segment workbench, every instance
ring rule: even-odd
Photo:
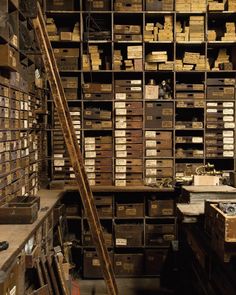
[[[0,240],[9,242],[9,248],[6,250],[0,252],[0,270],[1,274],[8,272],[14,262],[19,254],[22,250],[27,242],[34,233],[44,221],[47,217],[52,211],[62,196],[63,192],[58,190],[41,190],[37,193],[40,197],[40,209],[38,213],[38,217],[36,221],[32,224],[20,224],[0,225]]]

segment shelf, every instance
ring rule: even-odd
[[[112,186],[91,186],[92,191],[95,192],[107,192],[111,193],[122,192],[158,192],[162,193],[168,192],[166,193],[174,192],[174,188],[163,188],[144,186],[128,186],[124,187]],[[77,185],[66,185],[65,188],[65,190],[70,191],[77,191],[76,186]]]

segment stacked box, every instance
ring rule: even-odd
[[[143,64],[143,49],[142,45],[134,45],[130,46],[127,46],[127,51],[126,53],[127,59],[122,55],[122,51],[118,49],[114,49],[113,64],[114,64],[113,69],[116,70],[136,71],[142,71],[143,67],[142,62]]]
[[[173,41],[173,17],[169,15],[165,15],[167,16],[164,16],[164,24],[158,22],[156,23],[146,23],[144,33],[144,40],[145,42],[158,41]]]
[[[92,279],[97,278],[102,278],[102,271],[100,266],[100,262],[97,253],[94,251],[84,250],[83,255],[83,274],[84,278],[90,278]],[[113,253],[109,253],[110,259],[113,266]]]
[[[130,203],[124,204],[120,203],[116,203],[116,217],[121,218],[139,218],[144,217],[144,204],[142,203]]]
[[[236,11],[236,2],[233,0],[228,0],[228,11]]]
[[[190,16],[189,21],[189,40],[192,41],[204,41],[205,37],[204,20],[204,16]]]
[[[137,12],[142,11],[143,7],[142,6],[142,0],[115,0],[114,3],[114,10],[117,11],[133,11]]]
[[[114,27],[114,41],[142,41],[141,26],[139,25],[123,25],[115,24]]]
[[[204,71],[208,69],[210,69],[209,62],[206,58],[205,55],[202,55],[198,52],[189,52],[185,51],[183,57],[183,59],[176,59],[175,66],[175,70],[178,71],[189,71],[193,70]]]
[[[144,242],[143,240],[144,228],[143,224],[115,224],[115,243],[116,247],[142,247]]]
[[[110,110],[99,108],[92,107],[86,106],[84,110],[84,116],[83,114],[84,122],[84,128],[87,129],[111,129],[112,127],[112,114]]]
[[[171,102],[158,102],[156,103],[152,102],[147,102],[145,105],[145,127],[148,128],[172,128],[173,126],[173,103]]]
[[[235,128],[235,107],[234,98],[235,94],[233,84],[234,86],[235,80],[233,79],[224,79],[210,78],[206,80],[208,84],[207,91],[207,100],[212,100],[207,102],[206,114],[206,126],[207,130],[206,135],[206,156],[215,158],[220,157],[234,157],[234,133],[233,129]]]
[[[114,271],[117,276],[133,276],[142,275],[143,273],[144,255],[141,253],[133,253],[131,254],[114,254]]]
[[[108,0],[85,0],[85,9],[88,11],[109,11],[111,7],[110,6],[110,1]]]
[[[146,156],[145,165],[145,181],[146,185],[156,185],[159,183],[168,179],[172,182],[173,174],[173,160],[163,159],[166,157],[172,157],[172,132],[162,131],[163,132],[155,131],[145,131],[145,158]]]
[[[226,31],[222,37],[221,38],[222,41],[235,41],[236,39],[235,23],[236,22],[226,22],[225,27],[226,27]]]
[[[73,11],[74,9],[74,0],[48,0],[47,3],[47,10],[64,11]]]
[[[113,157],[112,148],[112,136],[85,136],[85,157],[84,155],[85,163],[85,170],[86,170],[90,185],[113,185],[112,160],[112,155]]]
[[[195,0],[176,0],[176,11],[185,12],[191,12],[189,11],[196,12],[205,12],[206,10],[206,0],[199,0],[201,1]]]
[[[80,29],[79,22],[78,22],[76,23],[75,23],[72,31],[68,31],[67,27],[66,29],[61,28],[63,29],[60,31],[59,40],[62,41],[76,41],[76,42],[80,41]],[[55,40],[54,39],[51,41],[58,41],[57,39]]]
[[[212,71],[227,70],[233,70],[233,65],[231,61],[230,60],[230,56],[227,52],[227,49],[225,48],[220,48],[218,52],[218,54],[213,66],[211,69]]]
[[[148,12],[148,10],[153,11],[173,11],[174,7],[174,1],[172,0],[147,0],[145,1],[146,6],[145,7]]]
[[[53,159],[53,178],[56,179],[60,179],[71,180],[75,178],[75,176],[71,165],[69,159],[66,159],[69,157],[65,143],[58,116],[56,112],[54,112],[54,128],[58,130],[53,130],[53,152],[54,150]],[[78,142],[80,145],[81,130],[80,132],[81,126],[81,112],[79,107],[72,107],[70,106],[69,108],[72,121],[75,131]]]
[[[155,197],[154,197],[148,200],[148,216],[151,217],[169,216],[173,216],[174,214],[174,200],[168,199],[170,200],[166,200],[158,199]]]
[[[84,71],[97,70],[102,69],[102,60],[103,50],[99,49],[97,45],[89,45],[88,48],[88,54],[83,54],[82,61],[83,69]]]
[[[209,2],[208,5],[208,10],[211,11],[223,11],[225,7],[225,2],[217,1],[207,1]]]
[[[112,196],[96,196],[98,195],[94,196],[94,200],[97,211],[100,218],[104,218],[102,217],[109,218],[109,217],[112,218],[113,216],[113,200]]]
[[[159,246],[168,247],[170,244],[175,238],[175,224],[167,223],[169,224],[146,224],[145,229],[145,240],[146,246]]]
[[[68,100],[77,100],[78,98],[78,78],[76,77],[61,77],[62,85],[63,86],[67,101]]]
[[[94,246],[94,244],[91,232],[90,231],[90,230],[86,231],[83,231],[83,246],[95,247]],[[112,233],[110,233],[107,229],[103,227],[102,230],[103,228],[103,234],[105,241],[105,245],[108,247],[112,247]]]
[[[100,100],[104,101],[111,100],[113,99],[112,88],[112,84],[108,84],[92,83],[87,83],[83,84],[83,99],[86,100]]]
[[[54,48],[54,54],[56,58],[57,63],[59,70],[63,71],[64,70],[78,70],[79,51],[79,48]]]
[[[172,61],[168,61],[168,55],[167,51],[153,51],[149,53],[148,53],[145,58],[145,70],[149,71],[164,70],[173,70],[174,66],[174,62]]]

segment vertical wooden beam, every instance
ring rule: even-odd
[[[45,23],[39,2],[38,4],[38,12],[37,17],[33,19],[33,24],[42,54],[46,72],[53,98],[57,111],[62,130],[70,158],[71,164],[73,168],[78,185],[78,187],[85,211],[87,215],[88,221],[93,239],[97,252],[99,258],[104,279],[106,283],[108,294],[113,295],[117,295],[118,291],[112,266],[105,243],[100,222],[89,183],[85,170],[82,157],[74,129],[64,91],[61,81],[57,65],[47,32]]]

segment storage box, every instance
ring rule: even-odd
[[[123,204],[117,203],[116,206],[116,216],[120,218],[121,217],[133,217],[131,218],[138,217],[144,217],[144,205],[143,203],[137,204],[139,203],[127,204]]]
[[[74,0],[48,0],[47,3],[46,8],[47,10],[64,11],[73,11],[74,9]]]
[[[7,44],[3,44],[5,45],[0,45],[0,67],[9,69],[15,71],[17,71],[19,66],[19,53],[12,47]]]
[[[117,276],[128,276],[141,275],[143,274],[143,270],[144,258],[142,253],[138,253],[134,254],[114,254],[114,271]]]
[[[102,273],[98,256],[95,251],[89,251],[85,250],[83,254],[83,274],[84,278],[103,278]],[[110,259],[113,266],[113,253],[109,253]]]
[[[154,198],[148,200],[148,215],[149,217],[168,216],[174,215],[174,200],[158,200]]]
[[[115,227],[115,245],[118,247],[127,247],[132,246],[134,247],[143,246],[143,231],[144,229],[143,224],[116,224]]]
[[[145,233],[145,241],[147,246],[169,246],[170,242],[174,240],[175,238],[175,224],[146,224]]]
[[[108,0],[86,0],[85,3],[85,9],[88,11],[110,11],[111,7],[110,6],[110,1]]]
[[[145,250],[145,274],[148,275],[159,275],[162,269],[166,259],[167,255],[167,250],[159,249],[160,250],[152,249],[149,249]]]

